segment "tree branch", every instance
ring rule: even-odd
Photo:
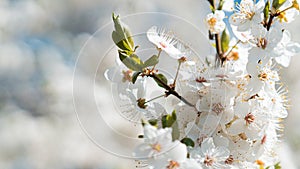
[[[167,91],[166,92],[167,95],[173,95],[182,101],[186,104],[192,107],[195,107],[195,105],[194,105],[185,99],[185,98],[180,95],[172,88],[167,84],[165,84],[160,78],[159,79],[155,73],[153,73],[146,76],[152,77],[155,80],[162,84]]]

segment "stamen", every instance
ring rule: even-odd
[[[221,103],[214,103],[212,107],[213,107],[212,110],[213,111],[218,115],[223,112],[224,112],[225,109],[224,108]]]
[[[159,42],[160,45],[164,48],[166,48],[168,46],[162,42]]]
[[[131,82],[132,80],[132,71],[130,70],[126,70],[128,71],[123,70],[122,73],[123,75],[122,82],[127,82],[125,81]]]
[[[225,164],[231,165],[234,161],[234,159],[232,155],[231,155],[225,160]]]
[[[204,161],[204,164],[207,166],[212,166],[214,162],[214,159],[211,157],[207,155],[206,156],[206,157]]]
[[[160,152],[161,150],[161,145],[157,143],[155,144],[154,144],[151,146],[153,150],[157,151],[155,152]]]
[[[210,27],[214,27],[216,25],[217,21],[217,19],[213,17],[209,19],[208,22],[208,23]]]
[[[201,83],[207,82],[207,80],[203,77],[199,77],[195,79],[196,82]]]
[[[244,119],[245,120],[247,125],[248,125],[254,122],[255,118],[255,117],[251,112],[247,114]]]
[[[267,136],[265,134],[261,140],[261,144],[265,144],[266,142]]]
[[[168,164],[167,169],[175,169],[179,168],[180,164],[177,162],[172,160],[169,162],[169,166]]]

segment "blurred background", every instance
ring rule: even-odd
[[[91,96],[86,91],[89,86],[84,83],[92,73],[103,74],[104,70],[114,63],[115,54],[112,53],[102,61],[103,54],[107,49],[103,47],[103,43],[113,44],[110,34],[101,34],[89,41],[87,58],[78,64],[76,60],[81,49],[94,32],[108,24],[108,30],[112,32],[111,13],[114,11],[122,16],[143,12],[162,12],[185,18],[190,24],[198,26],[199,30],[204,30],[203,17],[209,12],[205,7],[207,2],[203,0],[194,0],[184,1],[176,0],[170,1],[110,0],[0,0],[0,169],[123,169],[134,168],[136,164],[134,160],[118,157],[101,149],[92,142],[83,131],[77,119],[73,103],[72,89],[73,85],[73,73],[76,65],[77,79],[80,83],[81,91],[77,93],[76,97],[83,101]],[[291,106],[289,118],[284,122],[286,126],[279,151],[282,157],[283,168],[293,169],[300,168],[300,114],[297,110],[300,110],[300,79],[299,75],[300,69],[299,55],[292,58],[291,66],[287,69],[282,69],[283,80],[289,87]],[[95,100],[102,106],[109,104],[107,100],[110,96],[110,85],[102,76],[96,77],[96,91],[101,93]],[[287,29],[291,31],[293,40],[300,42],[300,16]],[[88,114],[96,109],[85,100],[83,110],[87,113],[85,117],[87,121],[94,118]],[[119,128],[123,128],[124,132],[130,134],[131,128],[122,123],[117,121]],[[106,142],[115,139],[114,136],[101,134],[99,138]],[[133,29],[143,28],[143,24],[138,22],[128,24]],[[175,30],[184,34],[185,25]],[[162,25],[160,18],[153,16],[158,23]],[[105,113],[109,115],[114,110],[106,109]],[[96,131],[106,130],[100,126]]]

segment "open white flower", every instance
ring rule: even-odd
[[[154,44],[159,50],[163,50],[164,51],[170,56],[176,59],[178,59],[178,56],[181,55],[181,51],[179,50],[174,46],[177,42],[174,38],[170,33],[166,33],[165,30],[158,31],[156,26],[152,26],[147,32],[147,36],[148,40]]]
[[[163,154],[174,148],[174,145],[172,141],[172,128],[158,129],[157,128],[148,124],[147,123],[144,127],[144,143],[143,143],[137,147],[134,156],[142,159],[149,158],[157,158],[158,156]]]
[[[288,114],[287,109],[288,105],[287,104],[287,100],[288,102],[286,95],[287,92],[285,88],[283,87],[281,87],[276,90],[262,91],[259,93],[260,97],[264,99],[261,100],[262,104],[262,107],[268,112],[269,112],[271,118],[275,120],[280,120],[278,119],[286,118]]]
[[[214,169],[225,168],[226,166],[225,162],[228,157],[229,157],[230,153],[228,149],[224,147],[216,147],[213,142],[213,139],[211,138],[207,138],[202,142],[201,147],[195,148],[191,153],[191,157],[197,160],[203,167],[203,168],[210,169]]]
[[[220,10],[216,10],[215,13],[211,13],[207,15],[206,20],[206,24],[208,28],[212,34],[217,34],[224,30],[226,25],[225,26],[225,22],[222,20],[225,18],[225,14],[224,12]]]
[[[263,125],[268,122],[268,118],[257,106],[253,106],[256,108],[251,108],[248,102],[240,102],[242,103],[238,103],[235,107],[235,114],[237,118],[237,119],[233,121],[231,125],[229,126],[228,131],[229,134],[235,136],[241,134],[245,134],[246,138],[252,139],[256,139],[258,137],[258,133],[263,129]]]
[[[155,169],[201,169],[201,167],[195,160],[187,158],[187,146],[181,143],[178,140],[173,142],[174,146],[171,150],[165,153],[164,155],[157,158],[148,160],[149,162],[149,166],[153,167]]]
[[[253,44],[254,46],[253,48],[249,50],[249,64],[257,62],[256,63],[260,60],[263,66],[265,64],[269,61],[270,58],[275,58],[276,62],[280,64],[285,67],[289,65],[291,57],[296,54],[300,52],[300,44],[298,43],[292,42],[291,39],[290,33],[286,30],[283,31],[282,28],[277,25],[275,25],[268,31],[261,25],[253,29],[257,33],[253,33],[253,37],[249,42]]]
[[[264,0],[260,0],[255,4],[253,0],[242,0],[238,6],[237,5],[238,10],[233,14],[231,16],[229,20],[230,24],[234,25],[232,26],[237,26],[237,31],[242,32],[249,30],[253,25],[258,24],[262,21],[262,11],[264,8]]]
[[[251,78],[249,78],[249,82],[247,86],[248,90],[249,88],[249,93],[254,94],[258,93],[261,90],[269,91],[271,90],[275,90],[275,86],[276,82],[280,80],[279,76],[276,70],[272,70],[272,62],[269,62],[268,64],[263,67],[260,67],[260,65],[256,66],[250,63],[247,66],[247,70]]]
[[[281,56],[275,51],[277,50],[274,50],[282,40],[283,38],[283,34],[282,29],[279,25],[274,25],[269,31],[261,25],[260,25],[253,27],[253,29],[252,38],[248,41],[254,46],[249,51],[248,63],[252,64],[260,62],[260,65],[263,66],[268,63],[271,58],[275,58]]]

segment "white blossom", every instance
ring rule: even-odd
[[[213,142],[213,139],[211,138],[207,138],[202,142],[201,146],[192,151],[191,154],[192,158],[196,159],[203,167],[203,168],[212,169],[222,168],[226,167],[225,160],[229,157],[230,153],[229,150],[224,147],[216,147]]]
[[[160,155],[162,155],[168,152],[177,145],[172,142],[172,134],[171,136],[172,129],[170,128],[162,129],[158,129],[155,127],[148,124],[144,126],[144,143],[140,144],[136,149],[134,155],[139,158],[156,158]]]
[[[260,0],[256,3],[252,0],[242,0],[238,6],[237,4],[237,11],[232,15],[231,16],[229,20],[230,24],[237,27],[237,31],[242,32],[248,31],[253,26],[259,24],[262,20],[262,12],[264,8],[264,0]]]
[[[180,50],[179,50],[174,46],[177,42],[171,34],[166,32],[165,30],[156,30],[159,29],[155,26],[152,26],[147,32],[147,36],[148,40],[154,44],[159,50],[163,50],[164,51],[170,56],[176,59],[178,59],[178,56],[182,54]]]
[[[220,10],[217,10],[213,13],[208,14],[205,21],[208,28],[211,32],[213,34],[217,34],[224,30],[225,28],[225,22],[222,20],[225,18],[225,14],[224,12]]]

